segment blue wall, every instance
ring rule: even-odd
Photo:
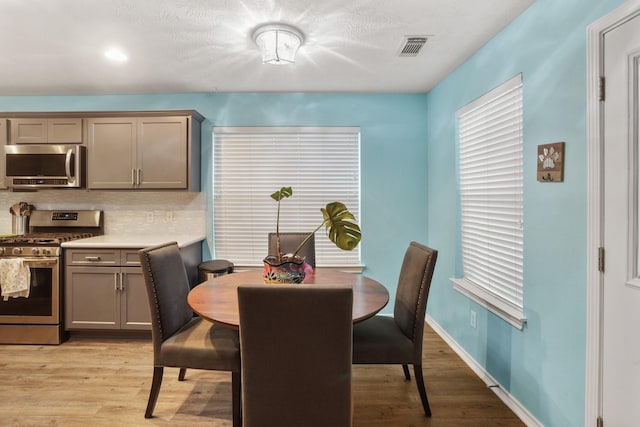
[[[428,156],[427,160],[428,206],[428,244],[441,250],[427,311],[455,340],[544,425],[562,427],[584,425],[586,318],[587,149],[586,144],[586,26],[620,4],[622,0],[537,0],[528,10],[427,95]],[[461,272],[456,222],[458,193],[452,174],[456,166],[455,110],[520,72],[524,81],[525,236],[524,256],[525,312],[528,322],[523,331],[519,331],[469,300],[454,290],[449,280]],[[538,144],[566,141],[565,179],[563,183],[540,183],[536,181],[536,157]],[[471,308],[478,313],[477,330],[468,326]]]
[[[385,284],[391,295],[395,294],[398,273],[405,249],[411,240],[425,242],[427,237],[425,184],[427,180],[426,160],[426,96],[422,94],[251,94],[219,93],[215,94],[171,94],[92,96],[0,97],[0,111],[74,111],[195,109],[206,118],[202,126],[202,159],[203,191],[211,192],[212,154],[212,126],[361,126],[362,207],[359,222],[363,232],[361,252],[366,274]],[[210,238],[204,256],[207,260],[215,251]],[[390,304],[384,311],[391,314],[392,308]],[[207,205],[212,206],[209,198]]]

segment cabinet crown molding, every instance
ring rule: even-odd
[[[195,120],[202,122],[205,118],[195,110],[129,110],[127,111],[77,111],[33,112],[0,112],[0,117],[5,118],[68,118],[72,117],[83,118],[108,117],[126,117],[134,115],[138,117],[181,116],[190,116]]]

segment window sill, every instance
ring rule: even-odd
[[[506,302],[487,292],[473,283],[463,278],[452,278],[451,281],[455,289],[470,299],[493,313],[521,331],[527,320],[522,309]]]

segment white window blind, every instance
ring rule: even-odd
[[[228,259],[239,266],[260,266],[268,248],[267,235],[276,229],[277,203],[269,196],[282,187],[292,187],[294,195],[281,201],[280,232],[311,232],[323,222],[321,210],[329,202],[338,201],[344,203],[360,223],[360,131],[358,127],[214,127],[214,233],[216,258]],[[360,245],[352,251],[339,250],[327,237],[323,226],[316,234],[316,265],[320,267],[361,267]]]
[[[523,312],[523,145],[522,76],[518,75],[457,112],[459,137],[459,173],[463,278],[454,280],[456,288],[521,329],[525,320]]]

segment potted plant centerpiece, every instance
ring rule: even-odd
[[[354,216],[343,203],[337,201],[329,203],[325,207],[320,209],[324,219],[319,226],[309,233],[307,237],[303,239],[294,252],[289,254],[283,254],[281,249],[279,231],[280,204],[283,199],[293,196],[292,187],[283,187],[269,196],[277,202],[276,233],[276,254],[269,254],[264,260],[264,279],[266,283],[302,283],[306,274],[304,258],[298,256],[298,252],[303,248],[320,228],[325,227],[328,238],[339,248],[345,250],[352,250],[358,245],[361,239],[361,231]]]

